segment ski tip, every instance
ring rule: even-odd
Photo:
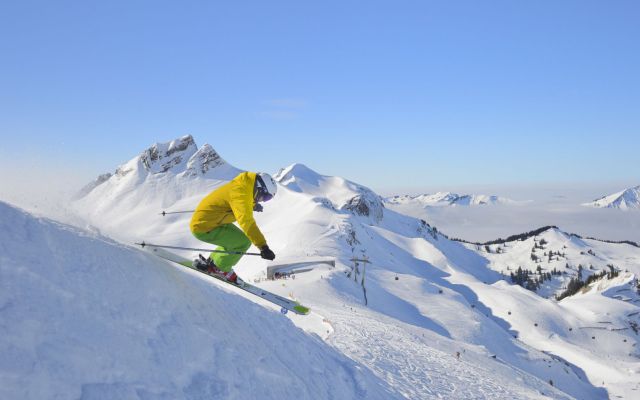
[[[309,308],[299,304],[293,307],[293,308],[296,313],[300,314],[305,315],[309,314],[310,310]]]

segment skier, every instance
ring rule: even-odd
[[[265,173],[243,172],[238,175],[231,181],[208,194],[197,207],[191,219],[190,226],[191,232],[197,239],[218,246],[216,250],[236,253],[234,254],[213,252],[206,259],[201,255],[193,262],[193,266],[200,271],[216,274],[231,282],[237,282],[237,276],[233,268],[252,244],[259,248],[261,257],[268,260],[273,260],[275,255],[268,245],[253,216],[253,211],[261,212],[263,208],[260,203],[272,199],[276,193],[277,189],[276,183],[270,175]],[[240,228],[233,224],[236,220]]]

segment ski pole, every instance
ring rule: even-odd
[[[173,214],[188,213],[192,213],[196,211],[194,210],[188,210],[184,211],[177,211],[169,212],[163,211],[160,213],[159,214],[163,216],[167,215],[168,214]]]
[[[185,250],[207,252],[222,253],[229,254],[252,255],[256,256],[260,256],[262,254],[258,253],[246,252],[247,253],[240,252],[228,251],[208,249],[173,246],[152,244],[150,243],[145,243],[144,241],[139,243],[137,242],[134,244],[139,245],[143,248],[146,246],[160,248],[164,248],[181,250]]]

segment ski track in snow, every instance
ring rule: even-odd
[[[362,309],[357,308],[355,312],[338,312],[334,311],[330,314],[336,330],[328,341],[355,360],[369,366],[379,376],[388,382],[409,399],[530,399],[547,398],[535,389],[526,390],[521,386],[525,378],[524,374],[518,373],[517,379],[521,385],[517,385],[496,373],[496,369],[505,369],[494,360],[487,360],[486,366],[465,361],[466,352],[457,359],[455,353],[446,353],[425,343],[434,338],[409,333],[413,328],[399,326],[398,321],[387,321]],[[546,394],[557,399],[569,399],[570,397],[550,388]]]

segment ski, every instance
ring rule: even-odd
[[[302,305],[298,302],[278,295],[246,282],[238,278],[238,283],[230,282],[219,276],[200,271],[192,266],[192,261],[174,253],[168,251],[163,248],[153,246],[146,243],[145,248],[156,256],[216,279],[219,281],[250,293],[281,307],[281,313],[286,314],[288,310],[301,315],[307,315],[311,310],[307,307]]]

